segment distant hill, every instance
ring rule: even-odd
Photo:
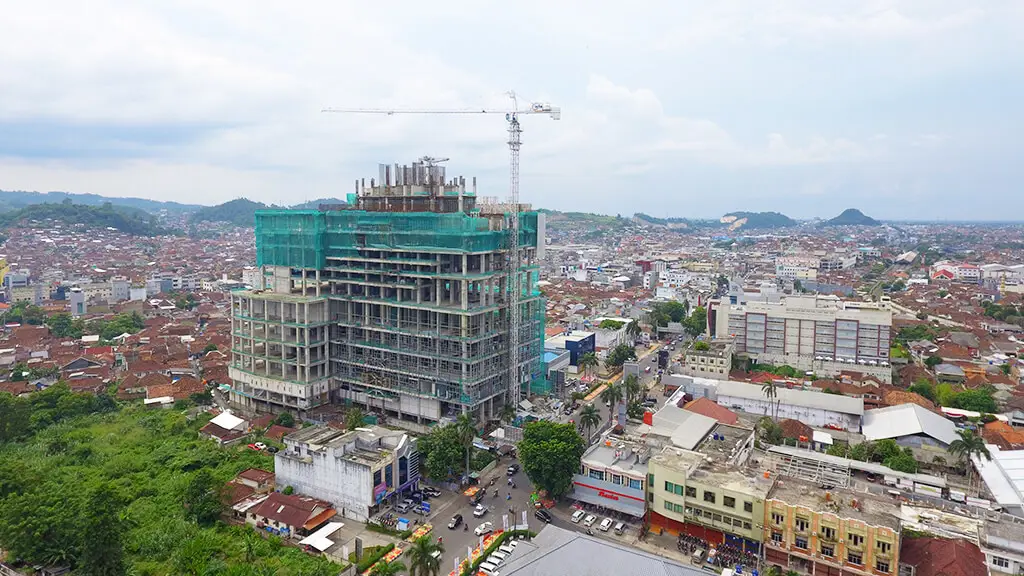
[[[851,208],[845,210],[838,216],[824,222],[822,226],[880,226],[881,222],[865,215],[858,209]]]
[[[720,219],[720,223],[729,225],[730,229],[762,229],[783,228],[797,225],[798,222],[787,216],[777,212],[732,212],[725,215]]]
[[[256,210],[266,209],[272,207],[260,202],[255,202],[245,198],[240,198],[217,205],[208,207],[202,207],[193,214],[190,219],[191,223],[204,222],[225,222],[241,226],[250,227],[254,226]]]
[[[56,221],[66,225],[83,225],[89,228],[113,228],[129,234],[140,236],[154,236],[172,233],[159,227],[155,217],[138,208],[115,206],[110,202],[100,206],[81,205],[67,200],[61,203],[52,203],[34,204],[0,214],[0,227],[7,227],[25,221]]]
[[[151,213],[166,211],[170,214],[183,214],[198,210],[202,206],[191,204],[185,204],[174,202],[165,202],[133,197],[107,197],[94,194],[80,194],[55,191],[46,193],[22,191],[0,191],[0,212],[16,210],[32,205],[48,203],[58,204],[70,198],[75,205],[101,206],[108,202],[115,206],[121,206],[139,209]]]
[[[318,209],[320,205],[331,205],[346,204],[346,201],[338,198],[323,198],[314,200],[303,203],[294,205],[289,208],[294,209],[299,209],[314,210]]]

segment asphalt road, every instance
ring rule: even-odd
[[[503,458],[499,466],[480,482],[488,491],[481,504],[489,508],[482,518],[473,517],[474,507],[467,496],[460,494],[446,506],[442,506],[430,519],[434,526],[433,535],[442,539],[445,550],[442,560],[443,574],[454,569],[454,558],[466,559],[467,547],[477,548],[480,538],[474,534],[475,528],[484,522],[491,522],[496,530],[503,529],[503,515],[508,515],[510,506],[515,509],[516,521],[509,517],[509,526],[521,522],[522,511],[526,510],[529,529],[539,531],[544,527],[544,523],[533,516],[534,511],[529,499],[532,492],[532,487],[525,473],[520,471],[511,478],[517,483],[514,489],[507,484],[507,465],[515,461],[509,458]],[[462,525],[453,530],[448,528],[448,523],[456,513],[463,516],[463,525],[468,525],[468,531]],[[488,483],[491,477],[497,478],[495,484],[488,487]],[[499,497],[491,495],[498,488]],[[511,500],[506,499],[511,493]]]

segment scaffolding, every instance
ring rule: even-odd
[[[300,210],[262,210],[256,214],[257,262],[260,267],[280,267],[292,278],[316,276],[316,292],[330,301],[330,373],[339,387],[339,400],[358,398],[395,400],[404,395],[435,399],[456,410],[476,409],[489,400],[506,399],[510,341],[511,284],[508,267],[510,213],[487,208],[455,212],[386,212],[356,209]],[[521,261],[519,350],[531,393],[543,393],[548,389],[543,369],[544,299],[537,287],[539,269],[529,257]],[[528,252],[538,245],[539,213],[520,213],[519,245]],[[488,406],[492,416],[500,406]]]

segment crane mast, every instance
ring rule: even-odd
[[[509,339],[508,400],[517,406],[521,398],[523,377],[522,362],[522,329],[524,324],[522,306],[523,285],[521,233],[519,205],[521,130],[519,114],[546,114],[555,120],[560,120],[560,108],[538,102],[532,103],[529,108],[518,110],[518,100],[515,92],[507,92],[513,103],[511,112],[485,109],[384,109],[356,108],[352,109],[326,108],[322,112],[339,113],[395,115],[402,114],[505,114],[508,134],[509,160],[510,167],[508,201],[510,212],[508,227],[508,297]]]

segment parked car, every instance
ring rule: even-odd
[[[596,521],[597,520],[596,516],[591,514],[592,515],[587,515],[583,522],[584,526],[589,527],[593,525]]]
[[[269,446],[267,449],[268,452],[272,454],[279,452],[279,450],[277,447],[273,446]]]
[[[473,516],[478,518],[482,517],[486,514],[488,510],[484,505],[478,504],[475,508],[473,512]]]
[[[586,513],[582,510],[576,510],[571,517],[571,522],[578,524],[582,520]]]
[[[520,469],[520,465],[517,463],[513,463],[508,466],[507,471],[507,475],[511,476],[516,474]]]
[[[516,547],[518,543],[514,540],[506,540],[504,544],[499,547],[499,551],[506,554],[512,554]]]
[[[605,518],[599,526],[599,529],[606,532],[612,527],[613,521],[611,518]]]
[[[459,527],[463,523],[463,518],[461,514],[455,514],[452,518],[448,525],[448,529],[454,529]]]
[[[493,532],[493,524],[490,522],[484,522],[478,526],[474,531],[475,535],[479,536]]]
[[[496,551],[487,556],[487,561],[497,565],[500,565],[507,558],[507,554],[500,551]]]
[[[267,449],[267,445],[265,443],[261,442],[256,442],[254,445],[257,449],[262,451]]]
[[[440,497],[441,493],[439,489],[429,486],[424,486],[421,490],[423,494],[433,498]]]
[[[615,534],[620,535],[622,535],[625,531],[625,524],[622,522],[618,522],[615,526],[614,530]]]
[[[254,444],[251,443],[247,445],[248,448],[255,451],[259,451],[260,449]]]
[[[405,499],[395,507],[396,512],[401,513],[407,513],[412,509],[415,504],[411,499]]]
[[[644,371],[646,372],[644,373],[650,373],[651,369],[651,366],[647,366]]]
[[[536,510],[534,514],[536,518],[546,523],[552,523],[552,514],[547,510],[542,508]]]

